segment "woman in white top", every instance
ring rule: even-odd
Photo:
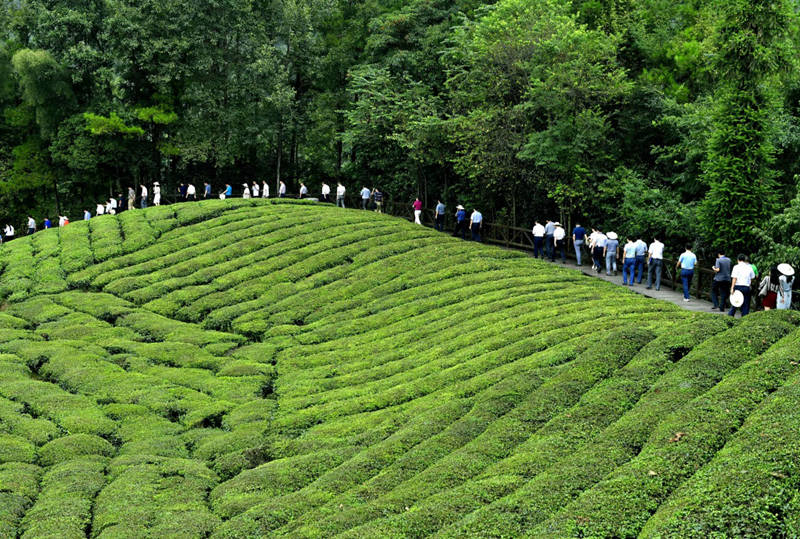
[[[99,216],[104,214],[105,212],[105,206],[102,204],[98,203],[96,207],[96,216]]]
[[[269,186],[267,182],[262,180],[262,184],[261,193],[262,198],[269,198]]]
[[[244,183],[243,186],[244,187],[243,196],[244,199],[248,199],[251,198],[251,192],[249,187],[247,183]]]
[[[253,198],[258,198],[260,195],[260,189],[258,183],[254,181],[252,185],[252,194]]]
[[[161,193],[160,186],[159,182],[154,182],[153,187],[153,202],[155,206],[160,206]]]

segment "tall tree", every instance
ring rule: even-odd
[[[775,119],[779,104],[776,86],[779,75],[788,68],[789,34],[791,11],[785,0],[728,0],[718,4],[723,15],[716,31],[718,50],[715,61],[719,82],[716,98],[717,105],[702,176],[710,189],[701,206],[700,219],[708,239],[715,241],[729,249],[754,249],[756,241],[754,227],[763,223],[776,210],[775,157]]]

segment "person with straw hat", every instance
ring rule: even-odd
[[[466,211],[464,206],[459,204],[456,208],[457,210],[455,216],[456,223],[454,231],[453,236],[461,235],[462,239],[466,240],[467,225],[466,218],[467,220]]]
[[[783,310],[787,310],[791,308],[792,294],[792,288],[794,281],[795,270],[792,266],[786,263],[783,263],[776,266],[779,273],[779,280],[780,286],[776,304],[776,309]]]

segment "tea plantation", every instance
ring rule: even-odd
[[[462,241],[386,216],[307,203],[217,199],[105,216],[20,238],[0,248],[0,514],[0,537],[381,537],[388,536],[775,537],[800,535],[800,317],[791,312],[757,313],[740,320],[688,312],[519,253]]]

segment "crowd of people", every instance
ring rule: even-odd
[[[588,230],[578,223],[572,230],[571,238],[578,267],[582,265],[586,255],[591,258],[591,270],[615,277],[622,268],[622,286],[641,285],[646,271],[646,288],[660,290],[664,261],[664,245],[657,236],[648,244],[640,237],[626,237],[624,245],[616,232],[605,232],[595,228]],[[739,254],[735,266],[720,248],[713,266],[714,275],[711,292],[712,308],[724,311],[730,306],[729,315],[734,316],[739,309],[743,317],[749,313],[753,293],[757,292],[764,309],[790,309],[795,270],[788,264],[781,264],[773,268],[758,282],[758,268],[743,254]],[[533,256],[555,262],[557,256],[566,264],[566,251],[569,238],[563,225],[557,221],[546,220],[543,225],[538,219],[532,228]],[[468,231],[473,241],[482,242],[483,215],[474,207],[468,217],[465,206],[458,204],[454,216],[455,223],[453,235],[466,240]],[[675,269],[682,282],[684,301],[690,302],[690,287],[699,260],[687,244],[684,251],[678,258]],[[96,205],[95,215],[112,214],[136,208],[137,196],[133,187],[128,187],[127,198],[120,194]],[[180,183],[176,193],[178,201],[193,201],[213,198],[212,186],[205,181],[201,193],[190,183]],[[383,213],[384,195],[380,189],[363,186],[359,193],[362,209]],[[161,185],[154,181],[150,189],[142,183],[138,196],[140,209],[147,208],[150,200],[155,207],[161,205]],[[241,198],[270,198],[268,182],[242,183]],[[444,231],[446,205],[438,199],[433,211],[434,229]],[[336,182],[335,205],[345,209],[346,187],[340,182]],[[414,223],[422,225],[423,202],[417,197],[412,204]],[[319,200],[331,204],[331,186],[322,181]],[[14,226],[6,223],[0,242],[13,240],[15,236]],[[233,187],[228,182],[217,195],[220,200],[234,197]],[[37,232],[37,221],[29,215],[26,229],[29,235]],[[287,186],[282,180],[278,182],[278,198],[287,197]],[[299,185],[298,199],[308,198],[308,188],[302,181]],[[69,224],[69,217],[60,215],[57,222],[60,227]],[[53,222],[45,217],[42,228],[53,228]],[[88,208],[83,215],[84,221],[93,218]]]

